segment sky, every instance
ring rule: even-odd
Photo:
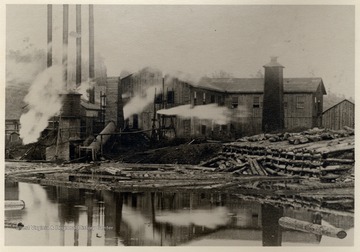
[[[187,76],[195,80],[205,75],[211,76],[214,72],[223,71],[230,73],[235,77],[243,78],[255,76],[258,71],[264,71],[263,66],[270,61],[270,56],[278,56],[278,62],[285,66],[284,77],[321,77],[327,90],[348,97],[354,97],[355,75],[355,7],[350,5],[300,5],[157,5],[94,5],[95,33],[95,54],[104,58],[108,76],[118,76],[123,71],[134,72],[148,66],[160,69],[165,73]],[[6,50],[21,50],[27,45],[31,43],[33,47],[46,50],[47,44],[46,5],[6,5]],[[54,57],[62,57],[62,5],[53,5],[54,43]],[[82,29],[83,57],[86,61],[88,49],[87,37],[88,27],[88,5],[82,5]],[[75,5],[70,5],[70,21],[69,59],[75,58]]]

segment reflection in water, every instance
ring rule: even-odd
[[[286,216],[314,223],[339,227],[352,232],[354,226],[352,217],[316,213],[302,209],[281,208],[266,204],[241,200],[224,193],[177,193],[171,192],[117,193],[106,191],[94,191],[54,187],[23,183],[6,183],[5,200],[24,200],[26,204],[25,210],[5,211],[5,220],[11,222],[21,222],[25,225],[22,230],[10,229],[5,230],[5,245],[12,245],[107,246],[155,246],[206,245],[266,246],[307,245],[334,245],[339,244],[348,246],[353,244],[353,236],[349,235],[339,243],[339,239],[327,237],[291,230],[282,230],[278,223],[279,217]]]

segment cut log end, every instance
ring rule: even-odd
[[[335,235],[340,239],[344,239],[347,235],[347,234],[344,230],[342,230],[340,231]]]

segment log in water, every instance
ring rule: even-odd
[[[22,200],[6,200],[5,203],[5,210],[21,210],[25,208],[25,202]]]
[[[295,219],[288,217],[282,217],[279,219],[279,223],[282,227],[297,230],[311,233],[315,234],[328,236],[342,239],[346,237],[348,235],[347,234],[343,229],[332,227],[321,225],[315,224],[308,222]]]

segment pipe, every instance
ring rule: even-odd
[[[93,149],[96,152],[98,152],[102,147],[108,141],[111,136],[111,133],[115,132],[116,128],[116,126],[114,122],[112,121],[108,123],[108,124],[100,133],[95,139],[89,146],[89,148]]]
[[[52,66],[52,6],[53,5],[49,4],[47,6],[47,17],[48,21],[47,26],[47,66],[48,68]]]
[[[81,84],[81,5],[76,5],[76,31],[77,35],[76,42],[76,84],[77,86]]]

